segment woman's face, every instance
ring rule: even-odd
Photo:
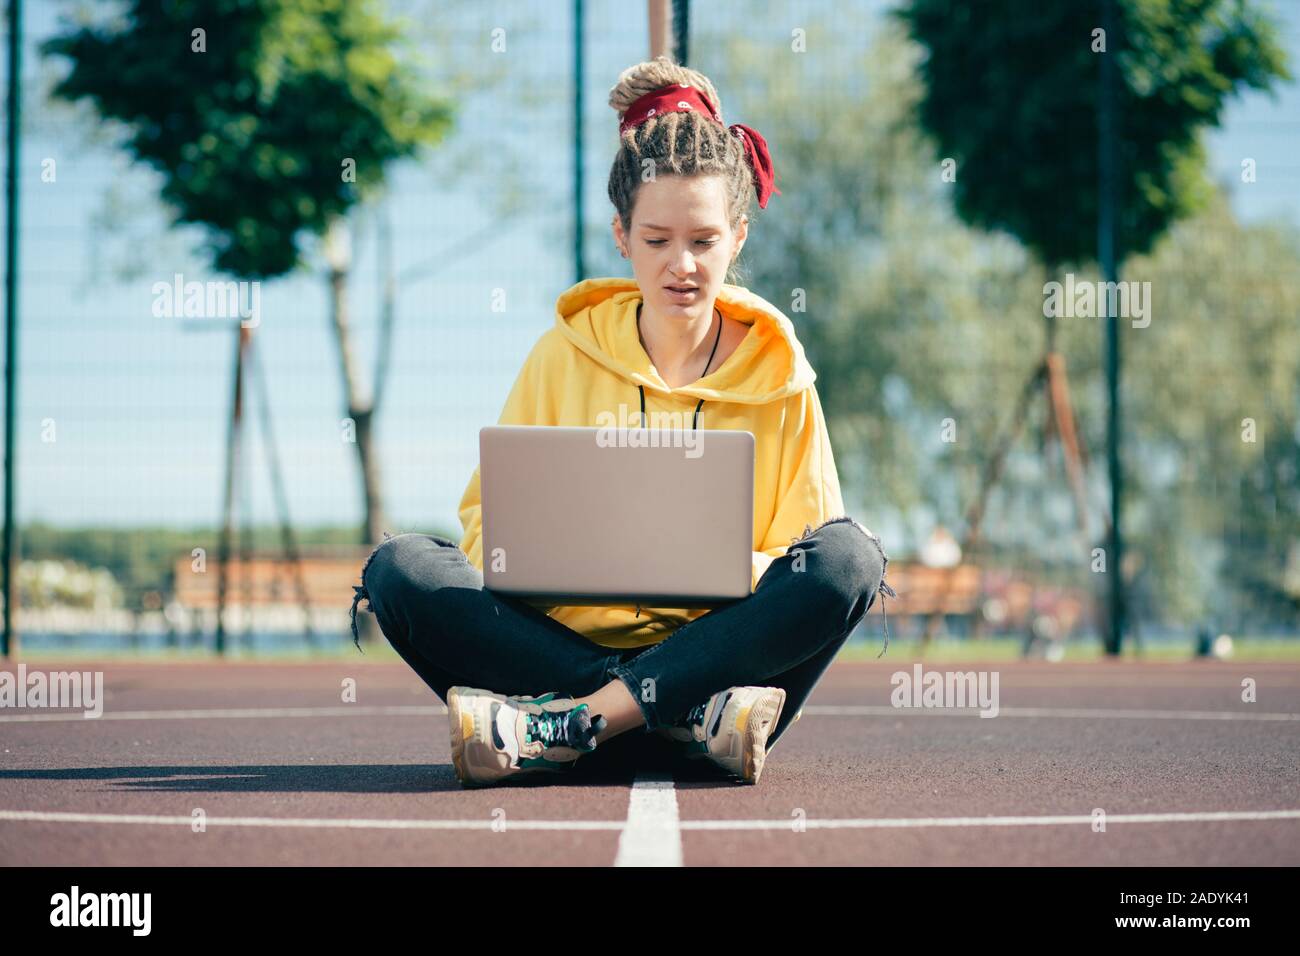
[[[747,216],[734,231],[728,226],[723,181],[720,176],[675,177],[659,177],[640,186],[632,215],[630,236],[624,234],[617,213],[614,219],[615,241],[628,256],[648,310],[660,316],[686,318],[711,317],[714,302],[724,282],[728,267],[739,253],[747,234]],[[680,296],[671,291],[671,287],[691,287],[695,290]]]

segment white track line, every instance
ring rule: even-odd
[[[1274,721],[1300,721],[1300,714],[1276,712],[1168,710],[1085,708],[1000,707],[996,716],[1024,717],[1158,719]],[[934,716],[979,717],[979,708],[925,708],[860,705],[808,705],[803,710],[804,716]]]
[[[503,824],[494,818],[474,819],[391,819],[220,817],[207,816],[204,821],[207,826],[421,830],[492,830],[495,825],[497,831],[522,830],[622,830],[626,824],[623,820],[601,821],[548,820],[506,820]],[[195,818],[188,816],[114,814],[0,810],[0,822],[11,821],[70,823],[168,825],[192,826]]]
[[[671,775],[659,773],[639,773],[634,780],[630,795],[627,819],[622,831],[614,867],[648,866],[679,867],[683,865],[681,831],[676,793]]]
[[[681,865],[680,831],[761,830],[795,831],[796,820],[678,820],[675,793],[670,788],[652,788],[643,779],[639,806],[635,795],[626,820],[507,820],[504,830],[593,831],[623,831],[616,865]],[[1080,825],[1092,826],[1095,819],[1091,814],[1068,815],[901,818],[806,818],[797,822],[807,829],[890,829],[903,828]],[[207,816],[206,826],[285,828],[435,830],[489,830],[502,828],[495,819],[388,819],[225,817]],[[191,827],[195,819],[188,815],[146,815],[0,810],[0,822],[22,822],[169,825]],[[1106,814],[1106,823],[1166,823],[1300,820],[1300,809],[1259,811],[1221,811],[1130,814]],[[666,848],[650,846],[650,837],[658,837],[670,845]]]
[[[1015,826],[1069,825],[1092,825],[1098,819],[1089,814],[1074,815],[958,817],[938,818],[830,818],[824,819],[808,818],[798,824],[811,829],[848,829]],[[1168,823],[1300,819],[1300,809],[1268,811],[1219,811],[1176,813],[1122,814],[1106,814],[1105,823]],[[685,821],[681,824],[683,830],[793,830],[795,821],[791,820],[711,820]]]
[[[106,711],[98,718],[86,718],[82,712],[51,712],[35,714],[0,714],[0,722],[49,722],[99,720],[140,720],[286,718],[336,716],[415,716],[446,715],[447,707],[440,705],[346,706],[323,707],[241,708],[174,710]],[[1099,719],[1165,719],[1300,722],[1299,713],[1232,711],[1001,707],[997,716]],[[979,717],[978,708],[898,708],[882,705],[808,705],[803,708],[804,716],[884,716]]]
[[[86,718],[81,710],[75,713],[59,712],[49,713],[0,715],[0,722],[36,722],[130,720],[215,719],[318,717],[323,716],[373,716],[446,715],[446,705],[404,705],[382,706],[343,705],[331,707],[307,707],[150,710],[111,712],[107,711],[97,718]]]

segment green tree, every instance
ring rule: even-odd
[[[1115,198],[1114,257],[1101,265],[1118,273],[1126,256],[1148,252],[1170,224],[1203,207],[1209,194],[1200,130],[1217,123],[1227,97],[1244,86],[1267,89],[1276,77],[1289,78],[1273,23],[1240,0],[1089,0],[1068,4],[1033,5],[1023,0],[998,0],[975,7],[955,0],[911,0],[896,13],[927,53],[920,66],[924,90],[918,117],[944,161],[951,164],[954,206],[965,222],[1015,235],[1056,278],[1065,266],[1085,264],[1102,255],[1097,246],[1104,200]],[[1051,403],[1086,544],[1087,526],[1083,472],[1063,364],[1057,345],[1057,316],[1047,314],[1044,359],[1032,373],[1026,397],[1041,383]],[[1019,403],[1008,435],[994,446],[985,480],[967,519],[967,538],[977,535],[987,493],[1022,422],[1026,402]],[[1119,116],[1112,136],[1118,171],[1108,187],[1097,138],[1098,117]],[[1101,68],[1113,62],[1117,87],[1109,104],[1102,96]],[[1123,570],[1117,567],[1107,576],[1117,610]],[[1121,635],[1110,633],[1107,648],[1117,654]]]
[[[1210,193],[1201,130],[1217,123],[1228,97],[1243,87],[1269,89],[1275,78],[1290,79],[1272,21],[1242,0],[1117,0],[1115,36],[1098,37],[1102,0],[1040,5],[1026,0],[996,0],[974,5],[955,0],[910,0],[896,12],[925,52],[919,68],[923,86],[917,117],[941,156],[956,160],[957,175],[951,185],[954,206],[963,220],[981,228],[1013,234],[1054,272],[1062,265],[1095,261],[1099,204],[1099,159],[1096,145],[1099,57],[1109,52],[1117,58],[1122,80],[1115,94],[1121,148],[1120,233],[1123,255],[1147,253],[1172,223],[1204,207]]]
[[[134,0],[122,21],[74,29],[45,43],[44,52],[67,57],[73,66],[54,92],[64,99],[90,98],[102,117],[127,124],[129,152],[162,173],[161,196],[176,210],[176,221],[207,226],[214,265],[220,270],[244,278],[275,278],[299,265],[304,238],[319,235],[383,182],[388,164],[441,137],[451,118],[450,106],[420,92],[419,76],[392,51],[401,31],[377,13],[371,0]]]
[[[1300,532],[1300,323],[1300,229],[1280,224],[1241,225],[1233,219],[1224,197],[1217,192],[1202,213],[1175,225],[1149,256],[1131,259],[1128,270],[1150,283],[1157,306],[1150,327],[1134,331],[1126,388],[1132,446],[1133,536],[1140,563],[1150,568],[1153,594],[1168,621],[1189,625],[1204,621],[1227,630],[1297,620],[1300,602],[1285,582],[1290,551]]]
[[[703,65],[723,90],[734,89],[729,114],[756,118],[773,147],[788,209],[760,212],[745,251],[757,290],[788,311],[815,367],[849,508],[872,524],[901,519],[902,533],[886,540],[892,554],[905,556],[934,521],[957,526],[1032,365],[1041,357],[1044,268],[1011,234],[968,226],[956,214],[929,141],[915,123],[922,51],[888,21],[868,45],[836,42],[844,25],[808,23],[808,57],[771,57],[769,48],[731,36],[715,38],[723,63]],[[1154,623],[1190,625],[1224,607],[1234,593],[1246,601],[1255,571],[1265,572],[1275,590],[1286,563],[1274,560],[1295,538],[1300,482],[1284,462],[1295,441],[1295,383],[1300,381],[1300,328],[1285,328],[1300,295],[1300,240],[1280,227],[1239,225],[1218,190],[1210,186],[1203,210],[1172,226],[1148,256],[1130,256],[1123,278],[1151,280],[1156,305],[1151,326],[1132,330],[1127,393],[1131,440],[1131,533],[1146,617]],[[1038,404],[1026,412],[1026,436],[1008,452],[1006,473],[991,497],[981,554],[1075,584],[1093,579],[1071,536],[1071,498],[1059,480],[1060,460],[1044,456],[1050,409]],[[1097,319],[1062,319],[1056,346],[1070,365],[1083,448],[1102,446],[1105,420]],[[1275,461],[1270,493],[1250,496],[1242,516],[1237,484],[1266,458]],[[1249,561],[1231,559],[1225,542],[1245,520],[1244,541],[1260,546]],[[1254,415],[1261,442],[1242,443],[1240,419]],[[1087,469],[1089,501],[1100,500],[1100,474]],[[940,438],[948,419],[956,426],[955,442]],[[1078,279],[1096,280],[1096,267],[1084,266]]]
[[[401,26],[384,18],[374,0],[134,0],[119,19],[69,30],[44,44],[44,52],[71,60],[71,69],[54,94],[69,101],[88,98],[102,118],[124,124],[128,152],[162,174],[161,196],[175,212],[175,221],[204,226],[214,267],[243,279],[273,279],[299,266],[307,239],[324,236],[331,307],[331,325],[338,344],[348,418],[353,424],[364,502],[363,542],[378,541],[384,522],[379,465],[373,445],[373,418],[384,377],[377,376],[369,396],[363,395],[351,339],[346,287],[352,259],[344,222],[350,210],[378,191],[391,164],[443,138],[453,119],[450,104],[423,92],[424,78],[397,54]],[[390,338],[383,337],[377,367],[384,368]]]

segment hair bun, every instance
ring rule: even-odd
[[[653,59],[641,62],[623,70],[609,93],[608,102],[618,115],[620,123],[633,102],[646,94],[670,85],[679,84],[694,87],[706,98],[721,115],[721,101],[711,81],[701,73],[678,64],[666,56],[661,55]]]

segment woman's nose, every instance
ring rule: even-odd
[[[672,271],[680,278],[685,279],[695,272],[694,262],[694,258],[689,250],[684,249],[678,255],[673,262],[672,267]]]

